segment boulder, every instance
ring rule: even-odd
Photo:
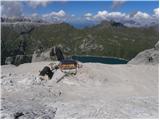
[[[13,64],[14,60],[14,58],[12,57],[8,57],[5,59],[5,63],[6,65]]]
[[[22,55],[16,55],[14,62],[14,65],[19,65],[25,63],[30,63],[31,61],[32,56]]]
[[[54,60],[57,58],[53,55],[55,55],[53,51],[53,48],[49,48],[51,49],[44,51],[40,51],[39,49],[33,52],[35,53],[32,55],[32,62],[36,62],[45,61],[49,61]]]

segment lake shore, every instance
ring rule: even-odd
[[[85,55],[75,55],[70,57],[73,58],[71,59],[77,60],[81,62],[87,63],[88,62],[96,63],[111,64],[127,64],[128,62],[128,60],[122,58],[107,56],[99,56]]]

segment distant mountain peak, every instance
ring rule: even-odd
[[[122,23],[118,22],[111,20],[112,21],[105,20],[103,21],[99,24],[96,26],[103,27],[127,27]]]

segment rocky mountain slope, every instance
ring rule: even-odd
[[[2,17],[1,15],[1,22],[4,23],[13,23],[20,22],[25,23],[23,22],[31,23],[35,23],[33,24],[40,23],[49,23],[41,19],[35,19],[31,17],[22,16],[20,17],[21,16],[17,17]]]
[[[40,81],[38,77],[38,71],[42,69],[44,66],[49,64],[51,62],[37,62],[33,63],[23,64],[17,67],[13,65],[6,65],[2,66],[1,83],[1,91],[2,95],[1,100],[2,105],[1,110],[1,118],[27,118],[31,119],[36,118],[49,118],[47,119],[54,118],[102,118],[106,118],[110,119],[114,118],[122,118],[120,119],[128,118],[128,119],[132,118],[136,119],[141,118],[152,118],[157,119],[158,117],[158,65],[133,65],[129,64],[123,65],[110,65],[94,63],[84,63],[82,68],[80,68],[75,76],[70,75],[65,77],[60,81],[56,84],[56,79],[52,79],[47,81]]]
[[[88,28],[81,29],[77,29],[70,25],[65,23],[55,24],[44,23],[38,22],[40,23],[28,22],[14,22],[12,23],[2,22],[1,27],[1,37],[2,41],[1,44],[2,48],[1,63],[4,64],[7,57],[15,57],[11,59],[15,60],[17,55],[23,55],[22,58],[29,56],[30,61],[32,56],[35,51],[39,51],[43,52],[55,46],[61,47],[63,51],[66,56],[73,55],[84,55],[107,56],[111,56],[123,58],[130,60],[138,53],[146,49],[152,48],[158,40],[158,31],[153,27],[139,28],[129,27],[131,28],[126,27],[122,24],[114,22],[103,21],[101,24]]]
[[[159,64],[159,42],[157,42],[154,48],[146,50],[141,52],[134,58],[130,61],[129,60],[128,64]]]

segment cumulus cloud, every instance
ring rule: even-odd
[[[118,12],[110,12],[103,10],[105,11],[98,11],[96,15],[93,16],[94,19],[98,21],[104,20],[108,20],[121,21],[123,19],[127,19],[129,16],[124,13]]]
[[[155,8],[153,11],[156,16],[159,16],[159,8]]]
[[[150,15],[144,12],[138,11],[133,15],[133,18],[138,19],[146,19],[150,18]]]
[[[67,14],[62,10],[61,10],[57,12],[54,11],[50,13],[44,14],[43,17],[47,17],[54,16],[52,17],[56,16],[59,17],[63,17]]]
[[[60,10],[58,11],[51,11],[53,12],[43,14],[33,13],[29,16],[26,16],[29,18],[34,21],[34,20],[37,21],[42,20],[43,22],[56,23],[66,22],[70,20],[72,20],[76,18],[75,15],[71,14],[71,15],[66,13],[64,10]]]
[[[53,11],[49,13],[45,14],[42,15],[42,19],[47,21],[50,22],[56,22],[54,21],[58,22],[59,21],[60,22],[65,21],[68,16],[67,15],[65,12],[66,11],[61,10],[57,12]]]
[[[34,1],[28,1],[28,3],[32,8],[36,8],[40,6],[45,7],[50,3],[53,1],[40,0],[36,0]]]
[[[92,15],[92,13],[87,13],[83,16],[87,17],[91,17]]]
[[[137,26],[147,26],[151,24],[153,22],[155,22],[155,19],[153,18],[154,17],[144,12],[138,11],[135,13],[130,15],[129,19],[128,20],[127,22],[126,20],[126,24],[130,24],[130,21],[134,22],[134,25]]]
[[[123,5],[126,1],[124,0],[113,0],[112,5],[113,10],[115,8],[117,8]]]
[[[96,19],[100,19],[105,20],[107,18],[108,12],[104,10],[105,11],[98,11],[98,13],[93,17]]]
[[[87,13],[85,14],[84,15],[85,19],[90,20],[92,20],[92,16],[93,18],[92,13]]]
[[[9,17],[7,16],[12,17],[18,17],[23,15],[22,8],[22,3],[17,1],[5,1],[1,2],[1,15],[4,16]]]
[[[137,12],[131,14],[119,12],[109,12],[105,10],[99,11],[95,14],[88,12],[86,13],[82,16],[78,17],[72,14],[68,14],[63,10],[55,11],[51,11],[53,12],[43,14],[33,13],[27,16],[24,15],[23,10],[23,3],[25,2],[15,1],[5,1],[1,2],[0,10],[1,12],[1,16],[8,17],[25,17],[30,18],[33,20],[41,20],[49,22],[66,22],[70,21],[75,22],[80,22],[85,21],[94,23],[98,23],[102,21],[103,20],[112,20],[114,21],[123,23],[124,25],[131,26],[144,26],[154,24],[158,24],[159,20],[159,8],[155,8],[152,15],[149,14],[141,11],[137,11]],[[32,5],[33,8],[35,8],[39,6],[43,6],[44,7],[48,5],[50,1],[40,1],[36,0],[38,1],[28,1],[25,3]],[[120,1],[119,4],[125,3],[124,2],[124,1]],[[115,5],[118,4],[118,1],[116,1]]]
[[[129,15],[125,14],[126,13],[116,12],[110,12],[109,14],[108,12],[108,17],[107,15],[108,19],[113,20],[119,22],[123,20],[124,19],[128,19]]]
[[[138,11],[133,14],[132,12],[132,14],[128,14],[120,12],[109,12],[105,10],[103,11],[98,11],[95,15],[89,14],[88,13],[84,14],[86,20],[90,20],[100,22],[104,20],[110,20],[108,21],[114,20],[112,21],[120,22],[127,26],[133,26],[137,27],[144,26],[148,26],[153,24],[157,24],[158,23],[158,19],[157,17],[159,13],[159,8],[157,8],[153,10],[154,14],[153,15],[149,15],[149,14],[144,12]]]

